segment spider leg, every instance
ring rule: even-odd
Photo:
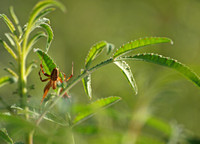
[[[49,90],[52,85],[53,84],[51,80],[50,80],[45,87],[44,90],[43,98],[42,98],[41,103],[41,105],[46,96]]]
[[[50,77],[52,76],[44,72],[42,64],[40,64],[41,70],[44,75],[48,77]]]
[[[70,76],[65,80],[66,82],[70,80],[68,79],[71,79],[73,76],[73,61],[72,63],[72,72]],[[66,77],[67,76],[63,77],[66,78]]]
[[[38,74],[39,74],[40,78],[41,81],[44,82],[50,79],[51,78],[43,79],[42,78],[40,73],[41,69]]]

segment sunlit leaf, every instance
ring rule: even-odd
[[[163,43],[173,43],[171,39],[163,37],[148,37],[144,38],[138,39],[132,42],[130,42],[122,46],[114,53],[113,57],[115,58],[119,56],[135,49],[138,48],[149,45]]]
[[[49,8],[44,10],[36,17],[35,21],[36,20],[37,20],[43,17],[51,12],[55,10],[55,8]]]
[[[13,144],[13,141],[8,134],[6,129],[5,128],[1,128],[0,131],[0,138],[4,140],[5,142],[9,144]]]
[[[90,100],[91,98],[92,100],[92,94],[91,81],[91,74],[87,75],[86,77],[82,79],[82,84],[83,82],[84,89]]]
[[[43,67],[46,73],[50,75],[53,70],[53,69],[57,67],[56,65],[50,56],[41,50],[39,49],[34,49],[34,53],[35,51],[37,53],[39,57],[42,62]]]
[[[135,79],[134,78],[131,70],[129,65],[124,61],[115,61],[114,63],[121,69],[124,75],[127,79],[131,86],[134,90],[135,94],[139,93],[138,92],[138,90]]]
[[[12,83],[17,81],[16,78],[7,76],[3,76],[5,77],[1,77],[0,80],[0,87],[4,86],[4,85]]]
[[[0,18],[3,18],[4,21],[7,25],[12,33],[14,33],[16,29],[15,28],[13,24],[9,18],[4,14],[0,14]]]
[[[8,52],[8,54],[9,52],[11,56],[16,60],[17,59],[17,55],[15,53],[10,47],[11,46],[7,46],[9,45],[4,41],[3,42],[0,38],[0,43],[2,43],[4,47]]]
[[[58,67],[54,62],[52,58],[46,53],[44,52],[40,49],[34,49],[34,53],[35,51],[37,53],[39,57],[42,62],[43,67],[46,73],[50,75],[54,68],[58,68]],[[63,76],[61,72],[59,72],[59,76],[60,76],[62,80],[63,78]]]
[[[15,43],[12,37],[11,33],[5,33],[5,35],[9,41],[12,46],[15,46]]]
[[[86,106],[82,109],[79,112],[75,118],[74,117],[73,124],[75,125],[87,119],[97,112],[99,110],[106,107],[110,106],[115,103],[121,100],[121,98],[116,96],[110,96],[112,97],[103,98],[93,102],[90,104]]]
[[[65,11],[65,9],[64,4],[63,6],[60,2],[53,0],[43,0],[45,1],[41,1],[37,3],[35,7],[34,7],[32,12],[30,16],[29,23],[31,25],[35,22],[40,18],[42,18],[40,17],[44,15],[43,14],[46,8],[47,9],[49,7],[56,6],[60,8],[61,10]]]
[[[92,61],[93,60],[101,53],[103,49],[107,44],[107,42],[103,41],[101,42],[100,42],[92,46],[85,60],[85,66],[87,69]]]
[[[119,60],[135,60],[144,61],[157,64],[168,67],[174,69],[178,71],[198,86],[200,87],[200,77],[198,75],[185,65],[181,63],[174,59],[167,57],[165,57],[161,55],[150,53],[146,53],[148,54],[140,54],[132,56],[128,56],[119,58]]]

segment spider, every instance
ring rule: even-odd
[[[41,101],[41,105],[46,96],[48,92],[51,87],[54,89],[58,88],[57,87],[57,82],[60,81],[60,83],[63,83],[62,79],[59,76],[59,72],[58,68],[54,68],[51,73],[51,75],[48,74],[44,72],[42,64],[40,64],[41,69],[40,69],[39,73],[40,79],[42,82],[48,81],[49,79],[49,81],[46,85],[44,89],[44,92],[43,97]],[[66,79],[66,76],[63,72],[64,77],[64,81],[66,82],[70,80],[68,79],[71,79],[73,75],[73,62],[72,64],[72,72],[70,76]],[[41,74],[41,70],[43,74],[49,78],[43,79],[42,80]],[[66,93],[62,96],[66,96],[68,97],[67,93]],[[60,92],[64,91],[63,90],[63,88],[61,88]]]

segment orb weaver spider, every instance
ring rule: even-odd
[[[49,81],[46,85],[44,89],[44,92],[43,97],[41,101],[41,105],[46,96],[48,92],[51,87],[54,89],[58,88],[57,87],[57,82],[60,81],[58,82],[63,83],[63,81],[59,76],[59,72],[58,68],[54,68],[51,73],[51,75],[48,74],[44,72],[43,67],[41,62],[40,67],[41,68],[39,72],[40,80],[43,82],[48,81],[49,79]],[[70,76],[66,79],[66,76],[63,72],[64,77],[64,81],[66,82],[70,80],[68,79],[71,79],[73,75],[73,61],[72,63],[72,72]],[[49,78],[43,79],[42,80],[41,74],[41,70],[43,74]],[[63,96],[64,98],[65,96],[68,97],[67,93],[66,92]],[[64,91],[63,90],[63,88],[61,88],[60,92]]]

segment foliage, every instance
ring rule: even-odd
[[[138,94],[138,88],[133,74],[130,67],[126,62],[127,60],[138,61],[144,61],[164,66],[179,71],[179,72],[198,86],[200,86],[200,80],[199,76],[186,66],[176,60],[153,53],[148,53],[138,54],[131,56],[123,56],[126,54],[138,48],[142,48],[153,44],[170,43],[172,44],[172,40],[165,37],[148,37],[135,40],[124,45],[114,52],[113,53],[114,45],[104,41],[99,42],[91,47],[85,60],[84,68],[79,75],[67,84],[61,82],[61,87],[58,86],[56,90],[57,93],[53,93],[52,99],[46,99],[47,103],[34,108],[28,101],[28,92],[27,79],[29,75],[36,66],[37,65],[33,62],[26,66],[28,55],[32,50],[35,44],[40,38],[45,37],[47,38],[45,51],[38,48],[33,51],[37,53],[42,63],[45,72],[50,75],[54,68],[59,68],[58,66],[48,54],[49,49],[54,36],[53,31],[50,25],[50,20],[44,17],[51,12],[54,11],[54,7],[58,7],[65,12],[64,6],[59,2],[54,0],[45,0],[37,3],[35,7],[34,7],[27,23],[23,28],[19,24],[18,19],[14,12],[12,6],[10,10],[12,21],[4,14],[0,15],[10,30],[10,33],[5,34],[10,44],[3,40],[1,42],[6,50],[13,58],[18,66],[18,70],[13,70],[9,68],[4,69],[12,76],[4,76],[0,78],[0,87],[10,83],[17,83],[18,85],[19,104],[8,105],[1,97],[1,101],[7,110],[8,111],[0,113],[0,121],[7,123],[7,125],[14,125],[16,130],[19,131],[19,127],[24,131],[23,134],[27,140],[25,143],[32,143],[37,136],[45,140],[50,137],[50,134],[41,129],[40,123],[44,120],[52,123],[60,129],[61,133],[52,134],[51,143],[60,141],[60,143],[65,143],[56,136],[63,137],[66,135],[71,135],[72,139],[72,143],[74,143],[73,131],[74,127],[80,126],[80,123],[91,117],[102,109],[104,109],[121,100],[121,97],[115,96],[107,97],[95,100],[92,95],[92,73],[102,67],[109,64],[114,64],[118,66],[132,87],[135,94]],[[141,119],[140,115],[136,115],[133,120],[140,119],[140,126],[147,125],[159,131],[164,134],[168,143],[178,143],[184,141],[190,142],[193,141],[189,134],[185,134],[178,125],[171,125],[156,118],[149,114]],[[89,97],[90,104],[79,108],[73,108],[70,98],[66,99],[62,99],[62,96],[67,92],[81,80],[87,96]],[[134,135],[140,144],[148,141],[151,143],[163,143],[163,140],[161,140],[147,136],[139,136],[139,132]],[[113,56],[93,66],[91,65],[96,58],[102,53],[105,48],[108,55],[111,54]],[[13,143],[13,141],[9,135],[9,126],[8,131],[4,128],[0,130],[0,136],[6,143]],[[56,104],[64,102],[63,101],[67,102],[69,108],[65,108],[66,103],[60,105],[64,107],[62,112],[54,114],[53,108]],[[131,131],[126,136],[125,140],[131,138]],[[63,72],[59,72],[59,76],[64,80]],[[186,139],[181,138],[182,134],[186,135]],[[74,109],[75,114],[72,113]],[[142,114],[148,113],[146,111]],[[54,136],[58,138],[53,139]],[[34,34],[33,31],[37,31]]]

